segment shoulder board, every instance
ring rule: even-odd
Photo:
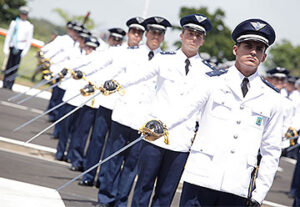
[[[273,85],[262,77],[261,78],[262,82],[264,83],[272,89],[278,93],[280,93],[280,90],[278,89]]]
[[[209,77],[220,76],[228,72],[228,70],[224,69],[216,69],[209,72],[206,72],[206,75],[211,76]]]
[[[210,63],[205,60],[202,60],[203,64],[204,64],[210,68],[210,69],[215,70],[216,70],[216,68],[210,64]]]
[[[140,47],[138,46],[128,46],[127,49],[138,49]]]
[[[161,52],[160,53],[160,54],[165,55],[173,55],[177,53],[173,51],[163,51]]]

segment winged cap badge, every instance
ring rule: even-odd
[[[256,31],[257,29],[257,31],[265,27],[266,25],[266,24],[259,22],[251,22],[251,24]]]
[[[143,18],[139,17],[136,18],[136,19],[138,23],[141,23],[145,20]]]
[[[164,19],[160,17],[155,17],[155,21],[158,23],[162,23],[160,22],[164,21]]]
[[[208,17],[199,16],[195,15],[195,17],[199,23],[200,23],[206,20],[207,18]]]

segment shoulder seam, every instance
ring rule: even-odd
[[[273,85],[265,79],[262,77],[260,77],[262,81],[262,82],[275,91],[275,92],[280,93],[280,90]]]

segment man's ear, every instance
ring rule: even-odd
[[[266,60],[267,54],[265,53],[261,61],[262,62],[264,62]]]
[[[182,42],[183,37],[183,33],[181,33],[180,35],[180,39]]]
[[[236,57],[237,54],[237,51],[238,47],[239,46],[235,45],[233,47],[233,53]]]

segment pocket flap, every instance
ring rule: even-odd
[[[252,111],[254,113],[267,118],[270,118],[270,110],[269,109],[259,108],[253,108]]]
[[[215,147],[210,145],[203,145],[199,147],[199,151],[202,153],[206,154],[211,155],[211,156],[215,154]]]

